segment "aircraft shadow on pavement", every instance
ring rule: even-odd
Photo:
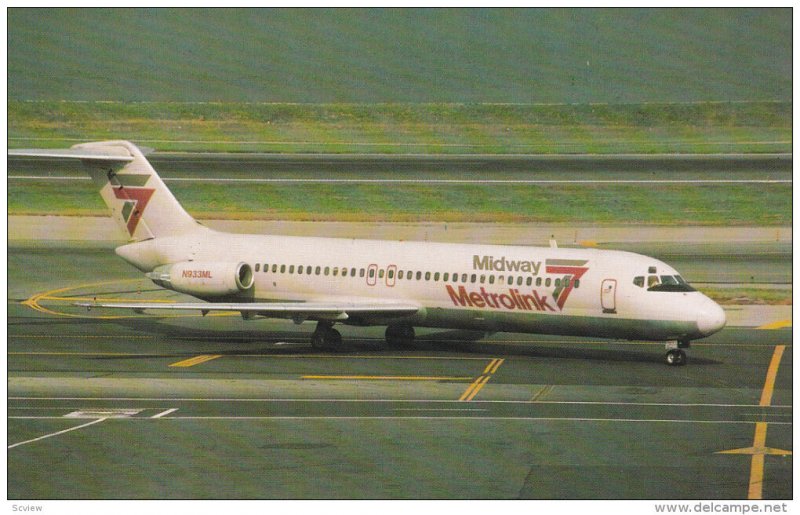
[[[138,333],[148,333],[173,339],[182,344],[180,349],[159,356],[164,357],[184,357],[198,354],[243,355],[261,354],[266,355],[306,355],[310,352],[339,355],[356,354],[366,352],[415,352],[520,357],[531,358],[650,363],[663,364],[664,355],[662,350],[649,349],[640,351],[626,349],[620,350],[597,347],[616,343],[612,341],[598,344],[596,338],[590,343],[576,339],[565,338],[563,344],[555,346],[551,343],[540,343],[533,339],[528,343],[510,343],[480,341],[488,335],[482,332],[462,330],[446,330],[421,335],[411,346],[390,346],[381,338],[367,338],[356,335],[346,336],[341,346],[335,349],[312,349],[310,344],[311,326],[295,331],[221,330],[209,331],[205,329],[167,325],[157,318],[131,318],[110,321],[117,325],[124,326]],[[694,365],[718,365],[719,361],[690,355],[690,362]],[[191,350],[198,341],[206,343],[202,349]],[[207,347],[208,343],[224,345],[213,349]],[[154,355],[133,357],[159,357]]]

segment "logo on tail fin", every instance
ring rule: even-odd
[[[155,190],[152,188],[144,188],[151,175],[118,174],[108,173],[109,181],[116,198],[124,201],[121,214],[126,223],[127,230],[132,237]]]

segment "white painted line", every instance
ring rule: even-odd
[[[154,419],[161,418],[172,413],[176,412],[180,408],[171,408],[173,409],[168,409],[155,415],[150,418]]]
[[[185,140],[163,139],[143,139],[138,142],[143,143],[201,144],[257,145],[305,145],[336,146],[340,145],[370,147],[421,147],[482,148],[496,147],[494,144],[427,142],[369,142],[347,141],[292,141],[270,140]],[[792,140],[712,142],[670,139],[672,140],[659,140],[663,145],[720,146],[733,147],[747,145],[764,145],[791,144]],[[78,138],[32,137],[9,137],[8,140],[19,141],[69,141],[82,142],[87,140]],[[585,143],[577,142],[553,143],[554,147],[566,148],[585,147]],[[507,143],[507,147],[528,148],[530,144],[520,143]]]
[[[8,446],[7,449],[10,449],[38,441],[48,438],[56,436],[83,428],[105,421],[108,418],[101,418],[85,424],[57,432],[49,434],[33,439],[21,442],[14,444]],[[63,418],[62,416],[57,418]],[[48,417],[42,417],[45,418],[50,418]]]
[[[82,409],[80,410],[71,412],[63,416],[66,418],[88,418],[92,419],[103,418],[124,418],[133,416],[144,410],[140,409]]]
[[[553,417],[497,416],[341,416],[314,415],[310,416],[188,416],[176,417],[170,420],[225,420],[229,421],[248,420],[472,420],[483,421],[487,420],[520,421],[568,422],[666,423],[697,424],[750,425],[760,423],[760,420],[719,420],[697,419],[648,419],[612,418]],[[43,419],[58,419],[63,417],[12,416],[8,419],[26,419],[30,420]],[[792,421],[786,422],[769,422],[770,425],[793,425]],[[133,421],[149,419],[141,417],[131,417],[123,420]],[[29,442],[22,442],[14,445],[21,445]],[[107,419],[102,419],[92,423],[100,422]]]
[[[403,403],[460,404],[458,400],[448,399],[375,399],[332,398],[196,398],[170,397],[37,397],[18,396],[7,398],[13,400],[63,401],[67,400],[84,401],[109,401],[188,402],[277,402],[338,403]],[[793,405],[779,405],[761,406],[757,404],[698,403],[662,403],[607,401],[554,401],[506,400],[482,400],[473,402],[477,404],[576,404],[626,406],[677,407],[745,408],[792,409]]]
[[[506,184],[528,184],[532,185],[541,184],[793,184],[793,179],[662,179],[623,179],[619,180],[585,179],[564,180],[511,179],[345,179],[295,178],[228,178],[206,177],[184,177],[176,178],[162,177],[163,182],[221,183],[264,184],[284,183],[289,184],[301,183],[312,184],[471,184],[501,185]],[[8,177],[9,180],[83,181],[91,179],[87,177],[53,176],[33,176],[13,175]]]
[[[414,412],[429,411],[455,412],[477,412],[481,411],[484,412],[489,410],[487,409],[463,408],[460,409],[456,408],[398,408],[393,411],[410,411]]]

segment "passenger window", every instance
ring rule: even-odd
[[[479,282],[482,284],[484,284],[486,279],[486,277],[485,275],[481,275],[479,279]]]
[[[461,282],[466,283],[467,281],[468,274],[464,273],[463,273],[461,277]]]
[[[490,275],[489,278],[489,284],[494,284],[495,280],[495,276],[494,275]]]
[[[265,273],[267,273],[269,270],[269,265],[265,263],[262,268]]]
[[[290,265],[289,268],[289,274],[294,274],[294,270],[295,266],[294,265]]]
[[[477,279],[477,275],[476,274],[472,274],[470,280],[471,283],[475,283]]]
[[[280,273],[282,273],[282,274],[286,272],[286,265],[281,265],[280,269]]]
[[[404,276],[404,271],[402,270],[401,269],[398,273],[398,279],[402,280]]]
[[[331,275],[335,276],[338,276],[338,267],[334,267],[333,270],[333,274]]]
[[[272,273],[276,273],[278,268],[278,266],[277,264],[273,264],[272,267]]]
[[[393,279],[394,277],[394,269],[389,269],[388,272],[388,279]]]
[[[545,281],[545,286],[548,287],[551,285],[551,279],[549,278],[548,277]]]
[[[507,284],[509,285],[513,285],[514,278],[512,277],[514,276],[509,276],[507,280]]]
[[[374,268],[370,268],[369,273],[369,278],[374,278],[375,276],[375,270]]]
[[[260,264],[256,263],[258,264],[255,264],[255,272],[259,272],[260,270]]]
[[[378,273],[378,277],[382,279],[384,277],[384,273],[385,273],[384,269],[380,269]]]
[[[324,275],[327,276],[329,275],[330,271],[330,267],[325,267],[324,270]]]
[[[440,277],[440,273],[438,272],[437,271],[434,275],[434,281],[439,281]]]
[[[298,266],[297,271],[298,274],[303,274],[303,266]]]
[[[536,280],[536,285],[537,287],[542,285],[542,279],[541,277],[537,277]]]
[[[554,285],[556,288],[560,287],[561,283],[561,282],[560,278],[556,278],[554,281]]]
[[[521,286],[523,281],[523,277],[521,276],[520,275],[517,279],[517,285],[520,286]]]
[[[357,276],[356,275],[356,268],[351,268],[351,273],[349,274],[353,277]]]
[[[532,277],[528,277],[526,280],[526,284],[527,286],[531,286],[532,284]]]
[[[455,283],[459,282],[458,281],[458,275],[457,273],[453,273],[452,280]]]
[[[365,274],[365,269],[363,268],[361,268],[359,272],[359,277],[364,278]]]
[[[310,275],[312,272],[312,268],[311,266],[307,266],[306,269],[306,274]]]
[[[347,276],[348,269],[345,267],[343,267],[342,270],[342,276],[345,277]]]
[[[644,276],[638,276],[633,279],[633,284],[638,287],[643,287],[644,285]]]
[[[426,272],[425,275],[425,280],[428,281],[430,280],[431,276],[431,272]]]
[[[321,271],[321,267],[319,266],[318,265],[315,269],[315,273],[316,275],[320,275]]]
[[[421,271],[417,271],[416,274],[416,280],[420,281],[422,277],[422,273]]]
[[[443,281],[445,282],[449,281],[449,273],[444,273],[443,276]]]
[[[578,288],[580,284],[580,281],[577,279],[576,278],[573,282],[573,286],[574,288]]]

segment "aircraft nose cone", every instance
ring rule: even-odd
[[[700,311],[700,315],[697,322],[698,330],[705,336],[707,336],[717,332],[725,326],[726,322],[726,315],[724,311],[720,306],[710,299],[708,301],[704,307]]]

